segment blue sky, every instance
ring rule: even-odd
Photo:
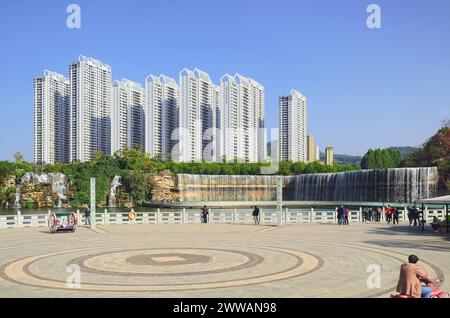
[[[16,0],[0,2],[0,159],[11,159],[15,151],[22,151],[28,160],[33,160],[33,77],[41,75],[45,68],[68,75],[68,65],[81,54],[93,57],[111,65],[114,79],[128,78],[142,83],[147,75],[163,73],[176,78],[183,67],[197,67],[209,73],[217,84],[222,74],[239,72],[262,83],[266,90],[266,127],[278,127],[278,97],[295,88],[308,97],[308,129],[322,149],[327,145],[333,145],[336,153],[362,154],[370,147],[420,145],[439,128],[442,119],[450,116],[450,0],[383,1],[341,0],[337,1],[239,0],[218,1],[214,0],[114,1],[27,1]],[[81,6],[81,29],[66,28],[66,8],[71,2]],[[381,6],[381,29],[370,29],[366,27],[367,7],[371,2]]]

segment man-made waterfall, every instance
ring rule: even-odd
[[[58,200],[56,207],[61,207],[63,199],[64,201],[66,198],[65,194],[67,189],[67,178],[64,174],[60,173],[48,173],[38,174],[31,172],[27,172],[21,179],[20,183],[17,185],[14,206],[16,209],[21,207],[20,201],[21,197],[21,192],[22,186],[30,182],[34,182],[40,184],[51,184],[52,192],[56,193]]]
[[[21,207],[20,201],[21,197],[21,186],[20,184],[16,186],[15,200],[14,204],[14,208],[16,209],[20,209]]]
[[[336,173],[309,174],[283,177],[283,200],[290,201],[347,201],[370,202],[397,202],[401,203],[412,202],[425,198],[435,196],[437,191],[438,175],[437,167],[431,168],[405,168],[366,170]],[[228,176],[194,175],[179,174],[178,181],[181,201],[272,201],[276,199],[276,181],[275,176]]]
[[[185,201],[271,201],[276,199],[276,180],[274,176],[253,176],[219,175],[215,176],[211,175],[200,175],[178,174],[178,185],[180,193],[180,200]],[[283,182],[286,183],[287,179],[283,179]]]
[[[109,199],[109,207],[115,207],[116,205],[116,191],[117,187],[121,185],[120,181],[121,177],[119,176],[115,176],[112,181],[111,183]]]

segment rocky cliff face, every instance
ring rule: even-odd
[[[154,184],[154,188],[151,191],[152,196],[151,200],[154,202],[174,202],[179,200],[179,191],[177,185],[176,177],[168,170],[164,170],[159,173],[151,176],[152,182]]]
[[[55,189],[55,184],[51,179],[44,182],[44,181],[38,178],[31,177],[24,181],[24,178],[16,180],[16,176],[12,175],[5,180],[4,184],[0,186],[0,192],[4,194],[4,199],[2,199],[2,204],[11,208],[17,204],[16,207],[27,208],[52,208],[61,203],[61,207],[66,208],[70,207],[70,202],[74,195],[73,189],[74,187],[70,181],[65,185],[64,194],[64,200],[61,200],[61,194],[59,189]]]

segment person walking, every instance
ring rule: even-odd
[[[364,207],[362,210],[362,216],[363,222],[368,222],[370,221],[369,212],[370,214],[368,207]]]
[[[337,212],[338,219],[338,223],[339,225],[343,225],[345,221],[345,210],[342,204],[338,209]]]
[[[258,207],[256,206],[255,206],[252,213],[254,219],[255,225],[259,225],[260,223],[260,217],[259,215],[260,211]]]
[[[201,208],[202,218],[202,223],[208,223],[208,219],[209,211],[206,205],[205,205]]]
[[[394,206],[392,215],[393,217],[393,224],[399,224],[399,210],[396,206],[395,208]]]
[[[392,217],[392,213],[393,211],[391,206],[389,204],[385,211],[387,212],[385,212],[386,222],[388,224],[390,224]]]
[[[85,225],[88,226],[86,225],[91,225],[91,211],[89,205],[87,205],[84,213],[85,219]]]
[[[371,220],[372,222],[376,222],[377,216],[377,211],[376,207],[373,207],[371,211]]]
[[[381,222],[382,209],[381,207],[377,207],[377,222]]]
[[[413,207],[409,206],[407,208],[408,211],[407,216],[409,221],[409,225],[411,226],[413,221],[413,215],[412,208]]]
[[[419,217],[419,212],[416,206],[414,205],[412,209],[413,226],[415,227],[418,226],[420,222]]]

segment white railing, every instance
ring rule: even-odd
[[[109,212],[105,210],[96,213],[95,220],[96,224],[186,224],[201,223],[201,214],[199,210],[183,209],[168,211],[161,211],[159,208],[157,211],[141,212],[136,212],[136,219],[131,221],[128,217],[128,212]],[[314,208],[307,209],[293,208],[283,208],[283,219],[285,224],[316,223],[337,223],[337,216],[336,209]],[[49,214],[41,214],[23,215],[20,210],[15,215],[0,215],[0,229],[11,228],[47,226],[48,222]],[[209,209],[209,223],[226,223],[249,224],[254,223],[251,209]],[[260,224],[269,225],[277,224],[277,213],[276,209],[260,208]],[[445,209],[425,209],[424,214],[424,218],[428,224],[432,222],[434,216],[438,217],[441,221],[445,219]],[[354,223],[363,221],[363,215],[362,208],[355,210],[351,210],[349,216],[349,222]],[[84,213],[77,211],[78,224],[85,224],[85,220]],[[407,211],[401,210],[399,217],[399,221],[407,221]],[[385,222],[385,216],[382,212],[380,222]]]

